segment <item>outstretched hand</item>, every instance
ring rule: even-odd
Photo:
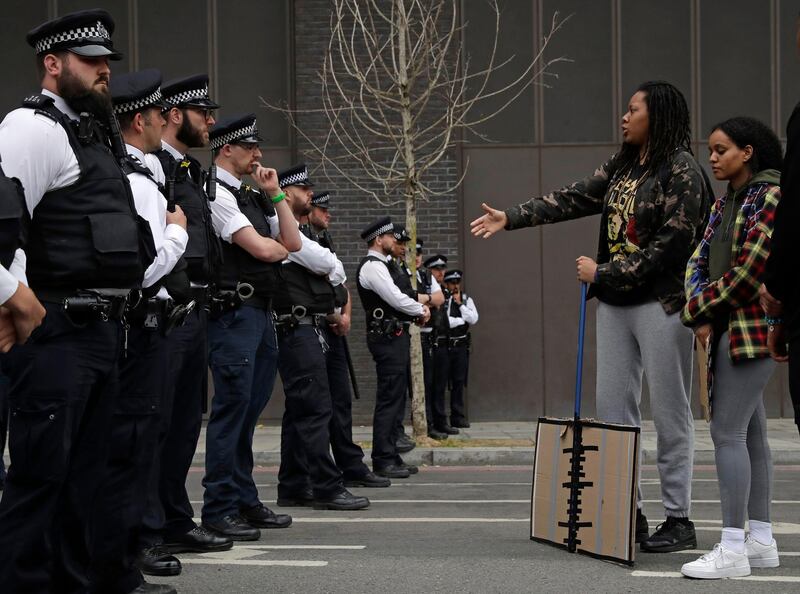
[[[471,231],[474,236],[487,239],[500,230],[504,229],[508,221],[507,216],[503,211],[495,209],[482,202],[481,208],[487,213],[471,222]]]

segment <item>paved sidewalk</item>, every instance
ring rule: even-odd
[[[470,440],[529,440],[532,444],[535,437],[536,422],[479,422],[462,431],[456,438],[463,443],[463,447],[418,448],[402,456],[405,461],[412,464],[441,465],[532,465],[534,448],[530,446],[478,447],[469,447]],[[800,464],[800,433],[791,419],[769,419],[768,424],[770,442],[774,464]],[[272,466],[280,463],[280,425],[276,422],[257,428],[254,440],[254,456],[257,464]],[[714,451],[707,422],[695,420],[695,464],[714,464]],[[652,421],[644,423],[642,440],[645,464],[655,464],[656,435]],[[357,442],[371,442],[373,429],[369,426],[355,426],[354,437]],[[204,426],[194,461],[198,466],[203,464],[205,449],[205,430]],[[369,459],[369,449],[364,453]]]

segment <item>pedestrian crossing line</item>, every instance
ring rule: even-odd
[[[530,518],[493,518],[447,517],[390,517],[386,518],[374,517],[343,517],[339,516],[319,517],[298,517],[293,515],[293,523],[517,523],[530,523]],[[199,523],[201,518],[194,518],[195,522]]]
[[[367,545],[262,545],[246,545],[246,548],[264,550],[364,550]]]
[[[298,560],[272,560],[250,559],[220,559],[208,558],[207,556],[203,558],[189,558],[181,557],[181,564],[214,565],[229,565],[252,566],[268,566],[291,567],[324,567],[328,565],[328,561]]]
[[[711,552],[697,549],[690,550],[674,551],[670,552],[669,554],[673,554],[690,555],[699,556]],[[800,552],[784,551],[779,551],[779,557],[800,557]]]
[[[800,583],[800,576],[760,576],[753,575],[745,577],[726,578],[729,579],[747,581],[786,583]],[[658,577],[665,578],[682,578],[687,579],[679,572],[674,572],[666,571],[662,572],[654,571],[642,571],[636,570],[631,572],[631,577],[647,577],[654,578]]]
[[[428,482],[424,483],[412,482],[404,482],[396,481],[392,483],[392,488],[399,487],[442,487],[465,486],[524,486],[531,487],[531,481],[523,482]],[[262,488],[277,487],[277,483],[260,483],[255,486]]]
[[[691,503],[694,504],[720,504],[720,499],[704,499],[702,500],[692,500]],[[800,500],[774,500],[770,503],[774,504],[778,504],[795,505],[800,504]],[[653,504],[662,504],[662,500],[658,499],[647,499],[642,501],[642,503]]]

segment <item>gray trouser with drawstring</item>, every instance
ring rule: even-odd
[[[747,360],[733,364],[728,354],[728,332],[721,337],[716,353],[714,384],[712,399],[712,416],[710,429],[715,448],[715,455],[722,508],[723,527],[744,528],[745,518],[769,523],[772,480],[772,462],[767,436],[766,416],[763,401],[763,391],[775,368],[775,362],[769,358]]]
[[[690,406],[690,396],[692,373],[693,337],[692,331],[682,325],[678,314],[667,315],[658,301],[651,301],[639,305],[617,306],[600,303],[597,312],[597,416],[602,421],[641,426],[642,375],[646,375],[653,419],[657,434],[657,463],[661,484],[662,500],[668,517],[689,517],[693,460],[693,422]],[[639,487],[638,498],[640,508],[642,497]]]

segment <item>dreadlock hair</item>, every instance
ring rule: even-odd
[[[729,137],[738,148],[743,149],[749,145],[753,150],[752,158],[747,163],[753,175],[765,169],[773,169],[780,170],[783,162],[782,147],[777,135],[766,125],[760,121],[751,117],[737,116],[719,123],[712,127],[710,133],[720,130]]]
[[[648,111],[649,131],[644,166],[648,173],[652,174],[668,163],[677,150],[685,150],[692,153],[690,145],[691,135],[689,110],[683,94],[673,85],[665,81],[647,81],[638,86],[635,92],[643,92]],[[639,160],[641,147],[624,142],[617,158],[621,170],[632,168]]]

